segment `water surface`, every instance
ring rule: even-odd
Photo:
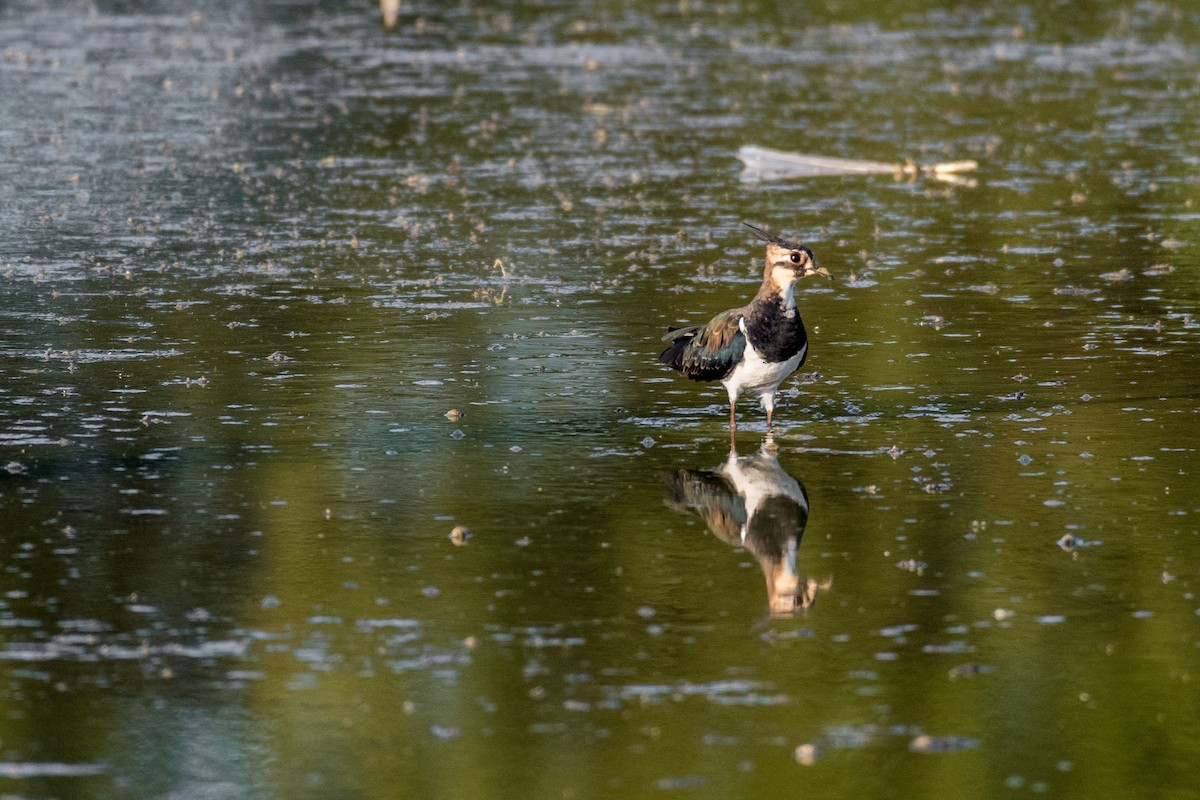
[[[1200,642],[1194,466],[1197,440],[1197,15],[1157,2],[945,10],[926,2],[794,10],[777,4],[603,3],[586,14],[563,4],[406,6],[394,31],[353,4],[104,2],[61,8],[13,1],[0,7],[0,336],[1,672],[0,791],[20,797],[719,797],[801,793],[813,797],[1190,796],[1200,741],[1194,671]],[[736,456],[729,453],[723,390],[684,382],[655,363],[663,330],[741,304],[756,289],[762,255],[742,220],[805,240],[836,278],[798,293],[813,345],[802,375],[785,385],[771,449],[761,412],[743,404]],[[977,186],[873,176],[745,184],[735,152],[745,144],[887,162],[978,159]],[[770,498],[770,514],[748,514],[747,492]]]

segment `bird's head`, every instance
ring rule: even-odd
[[[832,277],[827,269],[816,264],[811,250],[802,244],[785,240],[747,223],[743,223],[761,239],[767,243],[766,254],[766,272],[775,278],[778,283],[790,282],[812,275],[818,275],[828,279]]]

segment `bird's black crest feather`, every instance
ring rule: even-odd
[[[802,244],[786,240],[778,236],[769,233],[747,222],[743,222],[744,225],[752,230],[761,239],[767,242],[773,243],[790,250],[796,250],[807,249]]]

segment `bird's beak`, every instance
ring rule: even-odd
[[[827,279],[833,278],[827,269],[813,264],[805,273],[811,275],[813,274],[818,275]]]

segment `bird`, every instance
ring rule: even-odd
[[[799,279],[813,275],[832,278],[827,269],[817,265],[811,250],[801,243],[786,240],[746,222],[745,226],[767,244],[763,282],[754,298],[745,306],[721,312],[705,324],[670,328],[662,340],[669,344],[657,359],[694,381],[720,381],[728,393],[730,409],[729,423],[731,439],[736,435],[736,407],[739,396],[744,393],[756,395],[766,412],[768,433],[772,430],[776,394],[781,383],[802,365],[808,353],[808,339],[795,299],[795,285]]]

